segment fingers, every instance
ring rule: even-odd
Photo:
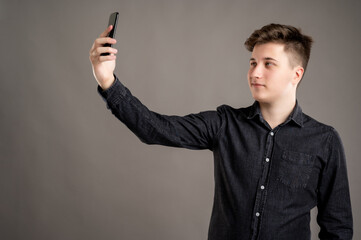
[[[100,54],[105,53],[116,54],[117,53],[117,49],[109,47],[98,47],[97,49],[96,47],[92,53],[94,56],[102,55]]]
[[[99,56],[99,62],[112,61],[116,59],[116,55],[112,54],[111,55],[101,56]]]
[[[93,47],[90,52],[90,60],[91,58],[92,62],[96,62],[101,61],[99,62],[113,60],[115,59],[115,54],[117,54],[117,49],[110,47]],[[102,56],[100,55],[104,53],[110,53],[110,55],[104,56]]]
[[[116,39],[115,39],[108,37],[107,37],[110,31],[112,30],[113,26],[111,25],[101,34],[100,34],[99,38],[96,39],[94,43],[94,47],[96,48],[100,46],[100,45],[109,44],[116,44]]]
[[[103,46],[105,44],[114,44],[116,43],[116,39],[111,38],[107,37],[102,37],[104,38],[97,38],[94,43],[95,47]]]
[[[110,24],[105,31],[99,36],[101,38],[106,37],[113,28],[112,24],[111,26]]]
[[[104,37],[106,38],[100,38],[96,39],[90,51],[90,55],[95,57],[103,53],[107,53],[116,54],[117,52],[117,50],[113,48],[107,46],[103,46],[106,44],[110,44],[111,45],[116,43],[116,40],[108,37]]]
[[[90,55],[90,60],[94,63],[106,61],[110,61],[116,59],[115,54],[117,53],[117,49],[111,47],[105,46],[103,45],[108,44],[112,45],[116,43],[116,39],[111,38],[107,37],[108,33],[112,30],[113,26],[111,24],[94,42],[92,47],[91,48],[89,53]],[[103,53],[110,53],[110,55],[102,56],[100,55]]]
[[[116,55],[112,54],[104,56],[99,55],[95,56],[93,56],[91,55],[89,58],[93,66],[97,66],[96,65],[101,63],[104,62],[108,61],[112,61],[116,60]]]

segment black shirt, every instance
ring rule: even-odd
[[[208,240],[259,240],[303,240],[310,239],[310,210],[316,206],[318,207],[317,221],[321,229],[319,235],[320,239],[352,239],[353,227],[349,189],[344,151],[339,135],[332,127],[320,123],[303,113],[298,103],[289,117],[284,123],[272,129],[262,117],[258,102],[249,107],[237,109],[224,105],[218,107],[216,111],[207,111],[181,117],[162,115],[148,110],[117,78],[113,85],[105,92],[98,86],[98,90],[115,116],[121,121],[145,143],[193,149],[210,149],[214,155],[214,175],[215,183],[214,202],[208,236]]]

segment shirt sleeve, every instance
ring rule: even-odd
[[[115,81],[111,87],[104,91],[98,85],[98,91],[107,104],[107,108],[122,122],[143,142],[147,144],[156,144],[175,147],[179,147],[193,149],[208,149],[212,150],[214,145],[214,140],[222,124],[221,111],[207,111],[196,114],[191,114],[184,116],[170,116],[164,115],[151,111],[144,105],[115,77]]]
[[[349,188],[346,163],[345,155],[341,140],[338,134],[335,130],[332,130],[328,142],[329,142],[326,155],[327,161],[321,176],[318,192],[318,210],[317,221],[320,227],[319,239],[338,239],[347,240],[352,239],[353,233],[353,223]]]

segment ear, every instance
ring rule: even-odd
[[[297,86],[298,84],[301,80],[303,76],[304,72],[304,68],[300,66],[298,66],[294,68],[294,76],[292,82],[292,83]]]

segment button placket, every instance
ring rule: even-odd
[[[263,209],[263,204],[265,203],[266,199],[266,188],[265,183],[268,181],[270,165],[270,157],[272,154],[272,148],[273,150],[275,132],[274,131],[270,131],[267,135],[267,140],[265,152],[265,156],[264,160],[262,176],[261,175],[260,183],[258,186],[257,195],[255,205],[255,210],[254,214],[255,218],[253,223],[256,230],[257,232],[259,227],[259,226]]]

